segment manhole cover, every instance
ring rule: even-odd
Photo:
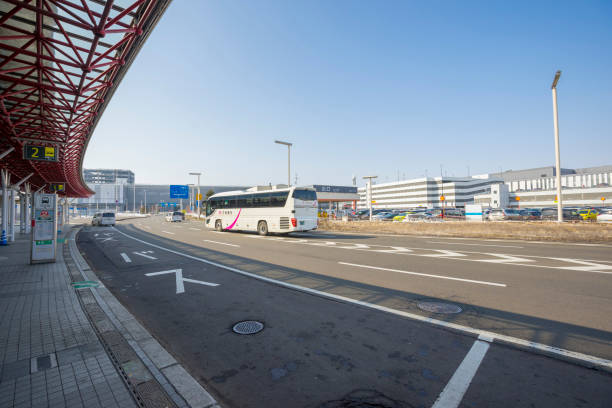
[[[263,323],[256,321],[244,321],[238,323],[233,326],[233,331],[238,334],[244,335],[248,335],[257,333],[263,329],[264,327]]]
[[[459,306],[451,304],[440,302],[419,302],[418,307],[422,310],[433,313],[450,314],[454,314],[459,313],[463,310]]]

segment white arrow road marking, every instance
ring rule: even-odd
[[[98,237],[97,239],[101,241],[99,242],[106,242],[112,240],[116,240],[112,237]]]
[[[168,234],[174,235],[176,233],[166,231],[164,230],[160,231]]]
[[[484,254],[497,257],[502,259],[482,259],[474,260],[478,262],[501,263],[525,262],[533,262],[533,260],[518,257],[504,254],[490,253],[484,253]]]
[[[156,260],[157,258],[154,257],[141,252],[133,252],[133,254],[137,255],[150,259]]]
[[[149,277],[166,274],[170,274],[174,273],[176,278],[176,294],[185,293],[184,285],[184,281],[192,283],[197,283],[203,285],[216,287],[214,286],[219,286],[219,284],[201,281],[191,279],[187,278],[183,278],[182,273],[182,269],[172,269],[174,270],[163,271],[144,274]]]
[[[209,240],[203,240],[204,242],[208,242],[216,244],[225,245],[235,247],[240,247],[240,245],[227,243],[215,241]]]
[[[122,253],[120,254],[126,263],[131,263],[131,260],[126,253]]]
[[[375,250],[372,252],[389,253],[404,253],[413,252],[413,250],[411,249],[406,248],[402,247],[391,247],[392,249],[379,250]]]
[[[439,258],[448,257],[462,257],[467,255],[460,253],[448,250],[434,250],[441,253],[439,254],[428,254],[422,255],[420,256],[433,257],[441,257]]]
[[[600,264],[592,262],[589,262],[566,258],[549,258],[552,259],[572,263],[580,264],[586,266],[577,266],[559,267],[559,269],[573,270],[580,271],[593,271],[612,270],[612,266],[608,265]]]
[[[406,271],[399,270],[366,265],[354,264],[352,263],[338,262],[339,264],[363,268],[393,272],[406,274],[426,277],[442,279],[459,281],[493,286],[506,287],[507,285],[505,284],[490,282],[457,278],[453,277],[421,273]]]

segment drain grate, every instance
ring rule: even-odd
[[[452,304],[440,302],[419,302],[418,306],[421,310],[433,313],[448,314],[454,314],[459,313],[463,310],[459,306]]]
[[[263,330],[264,326],[262,322],[255,321],[249,320],[251,321],[243,321],[238,323],[234,325],[232,329],[235,333],[243,335],[248,335],[257,333]]]

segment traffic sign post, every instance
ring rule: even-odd
[[[41,263],[48,263],[55,262],[56,258],[57,228],[58,215],[57,206],[57,198],[56,194],[44,194],[40,193],[34,195],[34,216],[32,221],[31,250],[30,264]]]
[[[603,206],[605,207],[605,202],[606,198],[605,197],[601,197],[602,205]]]
[[[189,186],[187,185],[170,185],[170,198],[181,199],[188,199],[189,197]]]
[[[520,196],[518,196],[515,198],[517,202],[517,208],[520,208]]]
[[[444,217],[444,205],[445,197],[446,196],[442,195],[440,197],[441,204],[442,203],[441,216],[442,220]]]

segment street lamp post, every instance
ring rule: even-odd
[[[287,185],[290,186],[291,186],[290,179],[291,172],[290,171],[290,149],[292,145],[292,143],[287,142],[283,141],[275,140],[275,143],[283,145],[286,145],[288,148],[288,181]]]
[[[197,184],[198,188],[197,191],[198,191],[196,199],[196,204],[198,211],[198,219],[199,219],[201,214],[200,195],[200,177],[202,173],[200,172],[190,172],[189,175],[193,175],[197,176]]]
[[[372,179],[377,178],[377,176],[364,176],[363,179],[367,179],[368,181],[367,189],[366,194],[366,198],[368,202],[369,214],[369,220],[371,223],[372,219]]]
[[[556,173],[557,191],[557,200],[558,218],[558,222],[563,222],[562,203],[561,173],[560,157],[559,134],[558,118],[557,97],[557,91],[556,89],[558,81],[561,75],[561,71],[558,70],[555,75],[551,88],[552,89],[553,107],[555,142]]]

